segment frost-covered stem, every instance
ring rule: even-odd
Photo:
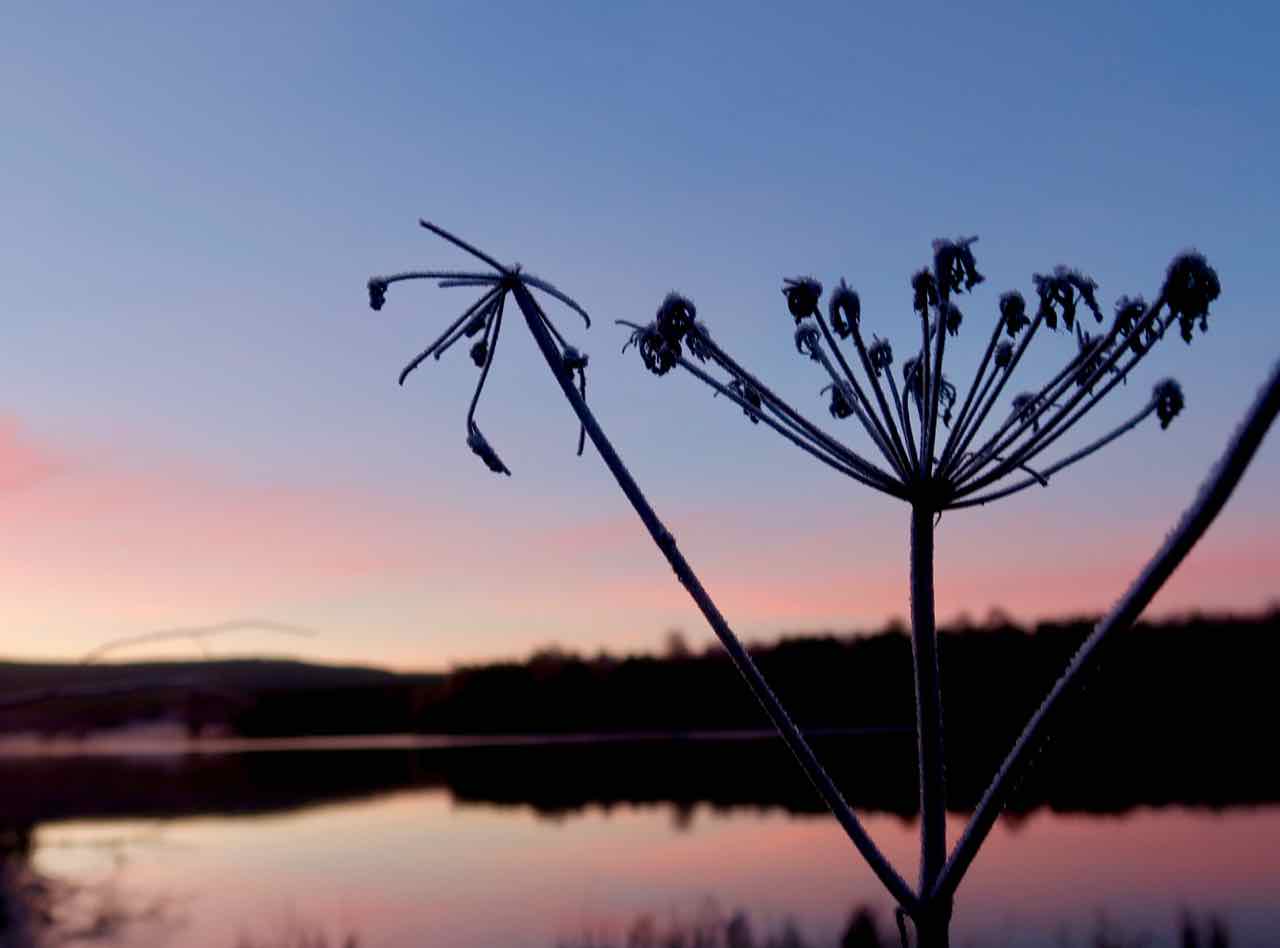
[[[529,292],[517,281],[511,289],[538,347],[592,443],[658,547],[716,635],[793,755],[870,867],[898,903],[910,913],[917,907],[916,895],[875,845],[817,758],[702,585],[669,532],[653,510],[564,369],[563,359],[543,321],[541,311]]]
[[[918,415],[921,427],[919,442],[921,478],[927,480],[931,472],[932,466],[927,440],[929,412],[925,407],[928,403],[931,396],[930,352],[929,345],[930,337],[927,303],[921,318],[922,330],[922,343],[916,370],[921,376],[921,395],[918,407]]]
[[[783,400],[758,378],[743,367],[710,338],[703,338],[713,361],[734,376],[747,382],[760,396],[763,402],[768,403],[776,413],[795,429],[803,432],[830,453],[841,458],[845,463],[872,466],[867,461],[807,419]],[[888,478],[884,471],[880,471],[881,476]]]
[[[1102,359],[1096,369],[1084,380],[1079,389],[1037,433],[1032,436],[1031,443],[1040,441],[1061,424],[1062,420],[1094,387],[1107,373],[1112,371],[1128,349],[1128,345],[1114,345],[1113,351]],[[1148,308],[1145,314],[1130,331],[1130,338],[1140,337],[1154,321],[1158,321],[1160,310],[1164,304],[1163,292]],[[1119,335],[1118,324],[1113,323],[1112,327],[1091,349],[1077,355],[1073,363],[1078,364],[1095,353],[1103,353],[1117,341]],[[1142,346],[1119,375],[1121,381],[1135,365],[1153,350],[1154,344]],[[1036,410],[1022,422],[1019,433],[1038,420],[1051,406],[1047,403],[1033,406]],[[1007,469],[995,476],[984,475],[980,482],[970,486],[985,486],[1007,473]],[[1100,399],[1094,398],[1088,406],[1072,420],[1071,425]],[[1069,385],[1069,379],[1059,383],[1059,389],[1064,392]],[[1105,387],[1102,394],[1110,391],[1117,382],[1114,378],[1111,384]],[[1016,434],[1004,441],[1005,446],[1017,438]],[[968,473],[974,473],[978,467],[971,465]],[[992,453],[1000,453],[1004,447],[996,447]],[[1161,338],[1168,325],[1164,325],[1160,331]]]
[[[910,394],[909,383],[904,379],[904,387],[901,393],[900,397],[895,394],[900,412],[902,416],[905,435],[910,445],[919,478],[924,479],[924,469],[917,454],[915,437],[910,418]],[[891,385],[895,384],[890,379]]]
[[[886,377],[890,390],[890,396],[899,416],[902,427],[904,441],[908,450],[913,470],[919,471],[919,462],[912,429],[909,419],[909,411],[906,405],[906,393],[899,395],[892,373],[892,367],[885,370]]]
[[[1024,411],[1011,413],[981,449],[973,455],[968,464],[962,466],[955,479],[959,482],[976,477],[983,467],[991,461],[1000,461],[1002,455],[1030,430],[1034,432],[1028,444],[1038,439],[1049,430],[1049,426],[1041,427],[1039,422],[1051,410],[1059,407],[1058,400],[1071,386],[1078,368],[1097,353],[1103,342],[1099,341],[1088,349],[1077,354],[1033,395],[1030,407]],[[1010,457],[1020,456],[1019,450],[1010,453]],[[987,472],[983,477],[985,483],[990,483]]]
[[[985,401],[978,399],[981,406],[976,412],[970,430],[954,452],[947,475],[954,483],[961,475],[953,473],[963,466],[961,462],[969,445],[980,430],[987,417],[1008,381],[1012,376],[1036,332],[1043,321],[1043,314],[1037,314],[1015,350],[1009,365],[998,376],[998,381]]]
[[[873,368],[857,323],[850,328],[864,370],[870,380],[886,425],[892,437],[896,450],[906,466],[903,479],[909,478],[913,463],[904,445],[899,431],[894,419],[894,413],[890,408],[879,381],[879,375]]]
[[[862,421],[866,430],[883,455],[892,465],[899,475],[905,480],[906,472],[902,467],[902,463],[887,443],[878,440],[869,420],[863,413],[863,408],[855,401],[850,406]],[[820,346],[815,346],[811,357],[823,366],[835,387],[847,391],[849,387]],[[866,462],[880,475],[886,478],[891,476],[871,462]],[[874,412],[859,389],[856,395],[861,396],[860,401],[866,403],[868,411]]]
[[[946,444],[939,462],[939,469],[945,474],[950,465],[950,461],[958,446],[969,418],[969,413],[974,404],[974,400],[985,378],[985,371],[990,363],[1002,329],[1005,323],[1003,316],[996,321],[989,343],[981,360]]]
[[[1092,392],[1092,386],[1100,377],[1096,372],[1055,414],[1002,463],[998,463],[996,467],[967,484],[961,494],[970,494],[996,482],[1009,473],[1013,466],[1029,461],[1044,451],[1074,426],[1118,385],[1125,382],[1131,372],[1152,350],[1153,346],[1149,346],[1132,356],[1122,368],[1116,370],[1100,391]],[[1052,400],[1035,406],[1035,411],[1004,444],[1012,445],[1019,434],[1025,432],[1026,427],[1044,415],[1070,386],[1072,380],[1066,377],[1053,394]],[[1067,419],[1068,414],[1086,395],[1090,399]],[[1087,358],[1093,349],[1080,357]]]
[[[934,517],[936,512],[931,505],[917,503],[912,505],[910,541],[911,629],[916,698],[921,826],[920,892],[927,892],[933,887],[946,859],[945,818],[945,778],[943,752],[943,728],[934,601]]]
[[[957,441],[960,447],[953,449],[953,454],[951,458],[944,466],[940,479],[945,479],[954,483],[956,479],[953,475],[954,469],[965,462],[968,456],[962,452],[976,432],[976,426],[973,426],[974,416],[966,420],[966,426],[970,429]],[[987,376],[977,397],[976,404],[983,404],[992,386],[1001,375],[1001,370],[996,369]],[[980,418],[977,424],[981,424]]]
[[[942,367],[947,333],[945,324],[949,303],[949,293],[944,282],[939,279],[939,304],[937,311],[936,341],[932,376],[933,388],[927,395],[927,446],[924,456],[926,477],[933,470],[935,441],[944,381]]]
[[[761,408],[756,408],[727,386],[718,381],[681,356],[677,364],[713,389],[718,394],[725,396],[751,415],[768,425],[785,438],[823,463],[865,485],[902,499],[904,495],[898,485],[887,482],[883,483],[870,479],[869,475],[846,463],[840,457],[834,457],[805,440],[793,430],[772,418]]]
[[[1009,793],[1062,708],[1064,700],[1080,688],[1088,672],[1094,668],[1101,648],[1113,633],[1131,626],[1213,522],[1238,484],[1280,409],[1280,361],[1274,365],[1267,381],[1192,504],[1129,589],[1091,633],[1022,732],[984,794],[936,884],[921,901],[951,898],[1006,802]]]
[[[815,312],[815,317],[825,339],[854,393],[862,409],[859,413],[859,418],[884,457],[888,460],[900,477],[904,480],[909,476],[905,455],[900,453],[900,445],[896,445],[896,434],[892,441],[859,383],[855,374],[842,353],[820,312]],[[829,373],[838,384],[834,374],[827,365]],[[885,419],[892,428],[893,423],[891,417]]]
[[[1047,486],[1047,479],[1061,470],[1081,460],[1104,447],[1138,425],[1157,409],[1157,404],[1153,401],[1129,420],[1110,432],[1084,447],[1025,480],[989,493],[948,504],[946,509],[951,510],[980,505],[1015,493],[1035,484]],[[959,496],[964,496],[964,491]]]

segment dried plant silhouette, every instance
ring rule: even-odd
[[[949,856],[945,832],[946,783],[933,576],[934,529],[942,512],[983,505],[1032,487],[1047,487],[1060,472],[1106,446],[1154,415],[1165,429],[1184,407],[1183,391],[1174,380],[1161,381],[1130,418],[1108,433],[1045,464],[1040,458],[1128,378],[1175,326],[1186,343],[1207,329],[1209,307],[1221,292],[1217,274],[1198,253],[1175,258],[1154,301],[1122,296],[1107,331],[1091,334],[1082,325],[1086,316],[1104,322],[1094,280],[1064,266],[1032,277],[1037,301],[1034,313],[1016,290],[1001,295],[988,343],[963,397],[944,370],[947,342],[966,321],[954,300],[983,283],[970,238],[934,242],[932,263],[910,279],[917,328],[897,384],[890,341],[864,335],[859,295],[842,280],[822,308],[823,286],[809,276],[783,281],[782,294],[795,325],[794,346],[819,369],[834,419],[855,418],[871,449],[858,452],[803,416],[715,341],[689,298],[668,294],[649,324],[624,323],[646,369],[661,377],[680,369],[826,466],[910,506],[911,633],[916,701],[921,825],[920,876],[915,888],[892,866],[868,834],[729,626],[619,457],[585,401],[587,356],[565,342],[530,291],[542,291],[589,320],[583,308],[545,281],[504,265],[433,224],[420,222],[426,228],[493,268],[483,271],[430,270],[375,277],[368,282],[370,305],[381,310],[390,284],[414,278],[483,289],[483,295],[402,371],[400,383],[429,356],[438,358],[465,337],[477,339],[470,352],[481,373],[466,416],[467,444],[493,472],[510,473],[475,423],[475,410],[493,361],[507,296],[513,296],[544,358],[582,425],[578,451],[588,437],[793,754],[868,865],[915,926],[917,945],[945,946],[957,887],[1037,747],[1062,714],[1066,697],[1080,690],[1107,639],[1133,623],[1224,506],[1280,408],[1280,367],[1278,363],[1192,506],[1115,607],[1100,621],[1015,743]],[[1074,337],[1073,353],[1048,381],[996,408],[1031,342],[1061,328]]]

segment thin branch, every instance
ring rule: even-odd
[[[914,452],[908,453],[894,419],[894,412],[890,407],[879,381],[879,374],[871,364],[868,351],[862,338],[858,324],[854,323],[850,328],[864,371],[869,378],[887,428],[890,433],[896,449],[906,466],[905,478],[915,469]],[[888,370],[890,382],[892,383],[892,371]]]
[[[886,473],[870,464],[842,443],[828,434],[810,421],[784,401],[754,375],[740,365],[712,339],[708,337],[704,339],[711,358],[729,373],[748,382],[764,401],[769,402],[780,415],[784,415],[796,426],[834,455],[839,456],[849,464],[865,466],[874,471],[896,490],[900,488],[900,484]]]
[[[968,447],[981,428],[1008,381],[1012,376],[1036,333],[1043,321],[1043,314],[1038,313],[1024,334],[1013,354],[1010,364],[999,375],[992,375],[999,380],[984,402],[980,401],[982,407],[978,410],[968,433],[958,446],[953,455],[948,475],[954,481],[963,475],[965,466],[960,464],[959,459],[964,457]],[[981,449],[975,453],[975,457],[981,454]]]
[[[1124,382],[1132,371],[1152,350],[1154,346],[1147,346],[1134,354],[1124,366],[1115,371],[1100,391],[1094,392],[1091,385],[1099,379],[1101,372],[1094,373],[1048,422],[1033,433],[1003,464],[999,464],[990,472],[969,482],[956,496],[964,496],[996,482],[1007,474],[1019,463],[1025,463],[1040,454],[1074,426],[1118,385]],[[1033,406],[1034,411],[1019,428],[1017,432],[1025,432],[1027,425],[1040,418],[1056,405],[1056,399],[1070,387],[1071,381],[1070,376],[1061,382],[1054,394],[1054,403]],[[1068,412],[1088,395],[1088,402],[1067,419]],[[1116,361],[1123,356],[1123,350],[1118,350],[1108,364],[1113,368]],[[1091,358],[1098,349],[1092,348],[1081,354],[1084,359]],[[1004,445],[1011,445],[1016,439],[1016,434],[1005,439]]]
[[[493,267],[502,274],[507,274],[511,271],[493,258],[479,250],[470,244],[438,226],[421,218],[418,223],[424,228],[434,233],[468,253]]]
[[[888,433],[880,422],[870,401],[865,394],[850,366],[837,345],[836,341],[820,311],[815,311],[814,315],[826,341],[837,361],[863,410],[859,414],[859,418],[884,458],[889,462],[904,481],[909,476],[905,454],[901,454],[896,436],[891,440]],[[835,372],[824,359],[825,365],[833,380],[838,382]],[[891,416],[888,421],[892,427]]]
[[[945,324],[949,305],[949,292],[946,281],[942,280],[939,273],[938,285],[939,299],[937,310],[936,340],[933,373],[933,391],[929,393],[925,402],[928,412],[927,446],[924,454],[927,478],[933,467],[933,458],[937,427],[944,384],[942,368],[947,333]]]
[[[1102,353],[1112,346],[1112,351],[1083,382],[1079,389],[1040,431],[1032,436],[1028,444],[1042,440],[1049,435],[1087,394],[1091,394],[1095,385],[1106,373],[1110,372],[1128,349],[1127,345],[1118,344],[1119,326],[1118,321],[1090,349],[1078,354],[1073,363],[1078,364],[1097,353]],[[1163,292],[1148,308],[1146,313],[1131,330],[1129,338],[1142,335],[1158,317],[1159,311],[1164,304]],[[1123,379],[1133,367],[1154,349],[1154,344],[1141,346],[1123,371],[1119,372],[1119,381]],[[988,474],[969,484],[970,489],[978,489],[1003,477],[1007,470],[995,476]],[[1032,417],[1025,420],[1017,431],[1024,432],[1028,424],[1037,420],[1043,412],[1043,406],[1037,406],[1037,410]],[[1069,374],[1058,385],[1059,391],[1065,391],[1070,381]],[[1016,439],[1016,435],[993,450],[999,452]],[[1118,381],[1114,378],[1102,394],[1109,392]],[[977,468],[972,464],[963,477],[975,473]],[[1085,411],[1100,399],[1096,396]],[[1167,326],[1160,330],[1161,338]],[[1082,411],[1075,420],[1083,416]]]
[[[906,395],[905,390],[900,398],[892,371],[892,367],[888,367],[885,371],[891,399],[900,419],[903,432],[903,438],[908,450],[913,470],[919,471],[919,460],[909,419],[909,412],[906,407]]]
[[[466,322],[483,306],[487,306],[500,291],[497,286],[478,299],[466,310],[429,346],[420,353],[404,367],[398,378],[398,384],[403,385],[408,376],[424,361],[436,352],[438,348],[443,344]]]
[[[1007,801],[1013,787],[1050,728],[1070,693],[1081,686],[1087,674],[1095,668],[1101,648],[1115,632],[1130,628],[1216,518],[1238,484],[1280,410],[1280,362],[1276,363],[1249,411],[1191,505],[1161,547],[1119,601],[1090,634],[1023,731],[984,794],[934,888],[923,900],[950,899]]]
[[[952,428],[938,466],[945,476],[948,472],[951,459],[959,443],[969,417],[969,413],[984,377],[986,369],[990,363],[1001,332],[1007,322],[1002,314],[996,321],[990,340],[967,393],[966,398]]]
[[[589,409],[561,368],[562,359],[540,318],[540,310],[529,292],[518,281],[512,289],[533,335],[558,384],[609,469],[655,542],[734,662],[749,687],[770,718],[782,738],[869,866],[905,911],[914,912],[918,904],[916,895],[871,839],[756,666],[707,593],[678,546],[641,491]]]
[[[832,346],[848,380],[843,380],[821,347],[814,347],[814,358],[821,363],[837,388],[850,387],[858,400],[849,406],[856,409],[858,416],[868,434],[882,455],[893,467],[899,478],[905,480],[907,473],[902,461],[894,451],[881,427],[875,421],[874,409],[852,375],[847,363],[835,348],[834,343],[828,334],[828,343]],[[880,472],[886,476],[891,476],[886,472]]]
[[[486,346],[485,358],[475,390],[470,403],[466,417],[467,430],[470,431],[474,423],[474,416],[477,405],[495,355],[502,321],[505,298],[505,293],[497,297],[495,314],[487,325],[484,340]]]
[[[1048,486],[1048,479],[1059,471],[1091,455],[1135,427],[1157,409],[1156,403],[1152,402],[1120,426],[1081,449],[1058,461],[1038,474],[1033,473],[1032,477],[996,491],[949,504],[946,509],[953,510],[983,504],[1012,494],[1034,485]]]
[[[891,491],[885,486],[872,480],[865,474],[820,450],[772,418],[761,408],[757,408],[727,386],[716,380],[697,366],[681,356],[677,364],[722,395],[728,398],[752,416],[765,423],[787,439],[823,463],[867,486],[900,498],[902,493]]]

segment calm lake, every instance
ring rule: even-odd
[[[234,948],[241,941],[270,945],[291,932],[325,932],[334,944],[353,934],[362,948],[437,946],[553,946],[604,933],[622,937],[644,915],[659,925],[745,909],[758,938],[793,921],[808,945],[835,945],[855,906],[873,906],[885,937],[893,934],[892,907],[835,823],[819,810],[786,755],[766,740],[575,742],[511,747],[393,739],[363,746],[351,741],[212,746],[200,753],[155,747],[61,756],[13,754],[0,758],[0,812],[19,860],[64,890],[69,913],[118,915],[115,944]],[[1001,822],[964,883],[956,911],[954,945],[1091,946],[1100,926],[1131,939],[1145,933],[1151,945],[1176,945],[1180,914],[1215,915],[1229,925],[1232,947],[1280,944],[1280,804],[1183,801],[1065,810],[1028,802]],[[883,803],[901,784],[875,790],[870,804],[852,793],[875,840],[911,878],[918,844],[910,795],[897,807]],[[866,740],[852,738],[835,748],[851,752]],[[964,822],[959,812],[952,817],[952,839]]]

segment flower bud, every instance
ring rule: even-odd
[[[1001,296],[999,302],[999,308],[1005,331],[1012,338],[1016,337],[1019,332],[1029,324],[1030,319],[1026,314],[1026,303],[1022,294],[1016,291],[1008,291]]]
[[[822,285],[814,279],[807,278],[785,279],[782,291],[786,297],[789,311],[797,322],[818,313],[818,306],[822,291]]]
[[[893,361],[893,353],[889,341],[876,337],[868,349],[868,359],[873,369],[877,375],[891,366]]]
[[[994,354],[994,362],[997,368],[1006,369],[1011,365],[1014,351],[1013,343],[1005,339],[997,345]]]
[[[938,299],[937,290],[933,275],[928,269],[919,270],[912,278],[911,283],[913,294],[913,309],[924,319],[927,315],[928,307],[936,304]]]
[[[679,345],[693,325],[696,318],[696,307],[689,299],[673,292],[664,299],[657,312],[655,323],[658,332],[669,342]]]
[[[794,335],[794,339],[797,351],[814,359],[818,359],[819,345],[821,336],[818,326],[811,320],[804,320],[798,324]]]
[[[1157,415],[1161,423],[1162,430],[1167,429],[1170,423],[1182,410],[1185,404],[1184,397],[1179,383],[1172,379],[1166,379],[1156,384],[1153,390],[1153,399],[1156,404]]]
[[[833,330],[840,338],[847,338],[860,321],[860,299],[857,293],[848,286],[843,278],[829,300],[828,311]]]
[[[1185,342],[1190,343],[1194,327],[1197,321],[1202,332],[1207,330],[1208,307],[1220,294],[1221,288],[1217,273],[1198,252],[1188,252],[1178,257],[1170,264],[1162,292],[1172,314],[1178,318],[1181,334]]]

